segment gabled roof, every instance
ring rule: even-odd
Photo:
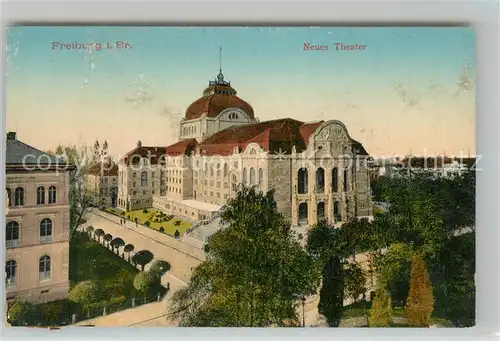
[[[118,176],[118,165],[114,163],[98,163],[89,168],[87,172],[89,174],[99,176]]]
[[[166,147],[166,151],[167,155],[171,156],[186,155],[191,155],[192,151],[196,148],[197,144],[197,143],[196,139],[190,138],[192,139],[186,139],[178,141],[178,142]]]
[[[156,164],[160,163],[165,162],[166,147],[151,146],[139,146],[134,149],[130,151],[126,154],[124,156],[120,161],[128,165],[133,164],[138,164],[142,158],[148,158],[151,165],[152,164]]]
[[[59,163],[59,164],[64,163],[56,158],[29,145],[16,139],[17,140],[6,140],[6,164],[18,164],[16,165],[28,164],[32,165],[41,164],[43,165]]]

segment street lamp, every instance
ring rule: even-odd
[[[301,300],[302,302],[302,327],[305,327],[305,304],[306,300],[305,296],[302,296]]]

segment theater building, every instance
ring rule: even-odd
[[[372,215],[368,160],[369,155],[360,143],[352,138],[344,124],[338,120],[303,122],[290,118],[282,118],[261,122],[257,118],[251,105],[237,96],[237,92],[220,72],[216,79],[210,82],[200,97],[189,106],[181,122],[178,142],[166,147],[145,147],[140,143],[120,161],[118,174],[119,178],[118,206],[124,210],[151,207],[155,207],[174,214],[198,220],[209,219],[234,195],[240,185],[251,186],[263,191],[273,189],[279,211],[294,225],[299,224],[312,225],[323,219],[336,223],[345,221],[353,217],[368,217]]]

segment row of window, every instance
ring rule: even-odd
[[[57,191],[55,186],[50,186],[48,190],[48,198],[46,196],[46,191],[44,186],[38,186],[36,192],[36,205],[42,205],[46,203],[46,198],[48,200],[48,204],[56,204]],[[8,206],[21,206],[25,205],[25,190],[21,187],[17,187],[14,191],[14,198],[12,198],[12,191],[10,188],[6,188],[8,196]]]
[[[189,134],[193,134],[197,132],[197,127],[195,126],[186,126],[188,127],[183,127],[182,131],[183,133],[181,134],[185,135]]]
[[[132,183],[132,187],[137,187],[137,183],[135,181]],[[160,185],[163,186],[164,186],[165,183],[164,180],[161,180]],[[141,182],[141,186],[147,186],[147,181],[146,184],[142,183],[142,180]],[[155,187],[156,183],[155,185],[155,181],[152,182],[152,187]]]
[[[214,192],[211,192],[205,191],[203,192],[204,196],[207,196],[209,192],[211,198],[212,197],[214,196]],[[221,193],[219,192],[217,192],[215,193],[217,198],[220,198],[221,197]],[[229,198],[228,197],[228,194],[224,194],[223,197],[225,199]]]
[[[9,248],[18,247],[20,242],[20,224],[16,221],[9,221],[6,225],[6,247]],[[49,218],[45,218],[40,221],[39,228],[40,243],[48,243],[52,242],[53,226],[53,221]]]
[[[254,168],[250,168],[249,172],[249,184],[252,186],[257,184],[256,182],[255,175],[255,170]],[[261,185],[263,181],[264,172],[262,168],[258,169],[258,185]],[[243,185],[247,185],[247,169],[243,167],[242,174],[242,181]],[[235,176],[233,180],[234,181],[235,180]]]
[[[15,287],[17,284],[17,279],[16,281],[18,270],[18,266],[16,260],[8,260],[5,265],[6,279],[6,287]],[[45,280],[49,280],[51,277],[51,259],[48,255],[43,255],[39,260],[39,281]]]
[[[308,194],[308,169],[304,168],[298,169],[298,194]],[[314,188],[316,193],[325,193],[325,173],[323,168],[317,168],[315,176],[315,184]],[[331,180],[332,178],[331,186],[334,193],[338,192],[339,172],[338,168],[336,167],[332,169]],[[343,191],[346,192],[349,190],[349,173],[348,169],[343,169]]]

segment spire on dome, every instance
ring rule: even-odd
[[[230,85],[230,82],[228,82],[224,80],[224,76],[222,72],[222,47],[220,47],[219,54],[219,73],[216,78],[215,81],[209,81],[209,86],[218,85]]]

